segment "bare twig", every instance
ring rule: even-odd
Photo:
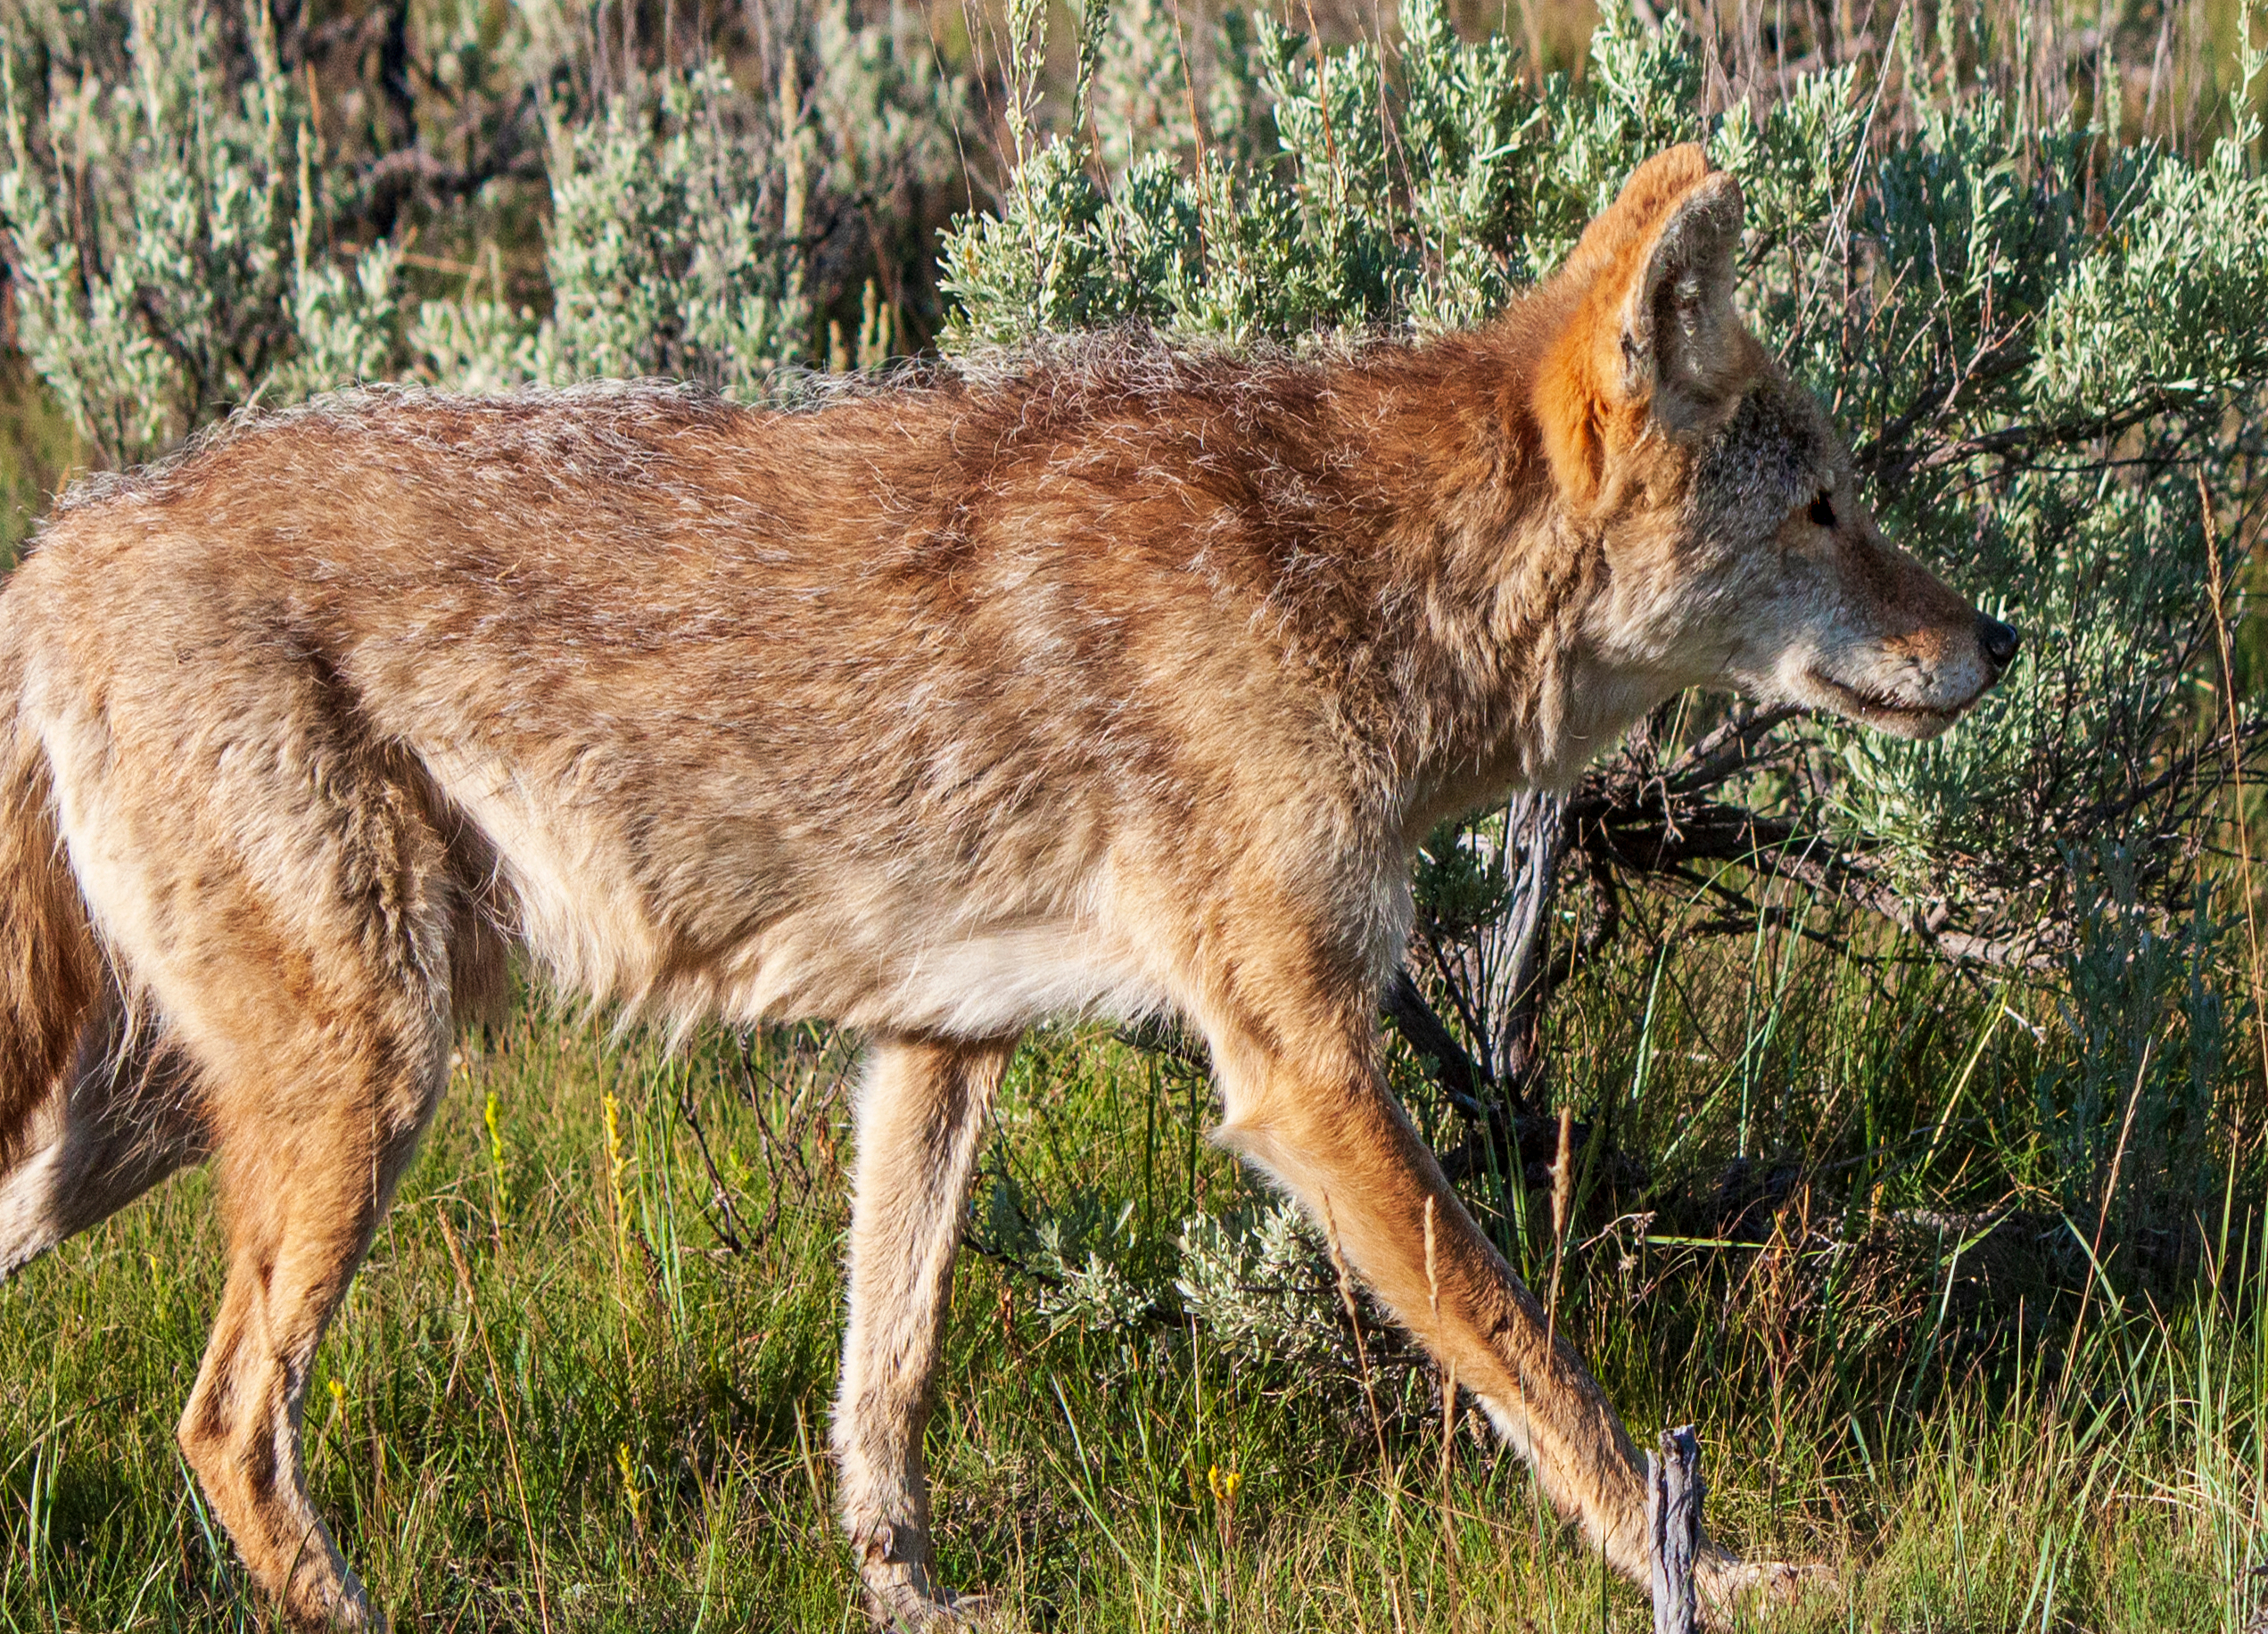
[[[1486,1122],[1489,1110],[1480,1097],[1485,1077],[1474,1060],[1430,1006],[1406,969],[1397,970],[1385,995],[1383,1009],[1416,1055],[1434,1061],[1436,1077],[1444,1094],[1458,1110],[1475,1122]]]
[[[739,1223],[729,1190],[713,1157],[691,1090],[689,1075],[680,1084],[679,1111],[696,1137],[697,1143],[712,1190],[712,1198],[717,1211],[715,1226],[720,1241],[732,1254],[744,1254],[746,1247],[739,1232]]]

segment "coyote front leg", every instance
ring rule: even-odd
[[[1337,1239],[1353,1267],[1404,1325],[1480,1399],[1501,1434],[1533,1467],[1543,1489],[1626,1578],[1643,1583],[1647,1575],[1644,1473],[1635,1447],[1613,1408],[1566,1340],[1553,1334],[1544,1309],[1471,1218],[1380,1077],[1368,994],[1333,1006],[1319,982],[1299,1003],[1247,1021],[1225,1004],[1206,1019],[1223,1090],[1225,1118],[1216,1138],[1272,1173]],[[1711,1547],[1701,1565],[1704,1602],[1721,1618],[1734,1595],[1786,1573],[1785,1568],[1745,1565]],[[1326,1016],[1337,1011],[1336,1026],[1290,1025],[1283,1011]],[[1434,1248],[1428,1266],[1428,1212]]]
[[[1529,1460],[1554,1503],[1577,1518],[1621,1572],[1643,1580],[1646,1568],[1643,1466],[1618,1416],[1566,1341],[1552,1336],[1545,1312],[1465,1211],[1440,1169],[1379,1080],[1369,1041],[1358,1034],[1299,1051],[1261,1051],[1235,1036],[1214,1038],[1215,1060],[1221,1072],[1225,1118],[1216,1137],[1281,1180],[1336,1238],[1352,1266],[1403,1324],[1480,1399],[1505,1438]],[[1435,1250],[1430,1278],[1425,1242],[1430,1202]]]
[[[950,1614],[951,1601],[935,1580],[922,1449],[966,1200],[986,1113],[1015,1045],[1013,1039],[975,1044],[908,1037],[876,1039],[856,1097],[856,1168],[848,1271],[849,1314],[832,1440],[839,1464],[841,1513],[874,1613],[886,1626],[920,1628]]]

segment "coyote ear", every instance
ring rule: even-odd
[[[1729,175],[1710,172],[1702,148],[1690,144],[1659,153],[1635,171],[1614,202],[1592,221],[1554,282],[1563,326],[1537,377],[1533,402],[1546,453],[1565,494],[1586,506],[1601,488],[1611,450],[1633,446],[1656,430],[1678,442],[1722,422],[1736,404],[1753,365],[1754,344],[1742,330],[1731,300],[1744,207],[1738,185]]]
[[[1649,403],[1654,419],[1674,439],[1717,424],[1736,399],[1748,372],[1747,345],[1731,299],[1744,208],[1739,185],[1722,172],[1708,176],[1685,194],[1662,220],[1622,303],[1620,339],[1621,392],[1629,401]]]
[[[1687,144],[1660,152],[1641,163],[1628,177],[1613,202],[1593,218],[1557,276],[1559,281],[1584,289],[1629,266],[1632,254],[1654,237],[1670,211],[1694,188],[1711,176],[1705,151],[1699,144]]]

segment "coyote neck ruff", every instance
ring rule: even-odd
[[[1241,361],[1113,340],[769,415],[665,386],[606,387],[482,400],[367,391],[240,423],[167,466],[70,495],[0,601],[0,1275],[207,1155],[219,1167],[231,1268],[211,1342],[180,1427],[184,1450],[256,1579],[301,1626],[380,1620],[306,1497],[297,1447],[309,1362],[444,1085],[454,1027],[499,1004],[515,945],[571,988],[673,1021],[826,1017],[865,1030],[845,1349],[834,1432],[845,1523],[874,1605],[903,1623],[941,1616],[920,1451],[954,1250],[986,1108],[1023,1027],[1060,1011],[1176,1011],[1210,1044],[1229,1143],[1307,1204],[1380,1295],[1471,1391],[1621,1571],[1644,1576],[1643,1491],[1631,1443],[1596,1385],[1463,1209],[1378,1075],[1375,1005],[1407,933],[1409,848],[1438,819],[1520,785],[1563,785],[1644,709],[1697,682],[1835,709],[1911,737],[1942,730],[2000,672],[2016,639],[1879,540],[1826,421],[1742,329],[1731,304],[1739,190],[1687,148],[1643,166],[1550,284],[1486,330],[1332,357]],[[1711,1604],[1787,1571],[1706,1558]]]

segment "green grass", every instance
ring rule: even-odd
[[[1661,968],[1642,964],[1578,985],[1555,1013],[1563,1088],[1593,1122],[1614,1109],[1571,1242],[1559,1316],[1644,1440],[1666,1421],[1701,1424],[1712,1524],[1744,1549],[1834,1562],[1854,1597],[1778,1620],[1791,1629],[2151,1630],[2241,1628],[2263,1600],[2246,1572],[2262,1556],[2267,1338],[2256,1197],[2226,1208],[2221,1175],[2192,1176],[2193,1217],[2180,1230],[2167,1174],[2102,1211],[2101,1274],[2088,1269],[2095,1225],[2018,1184],[2041,1062],[2051,1053],[1964,983],[1767,946],[1707,943]],[[700,1037],[676,1056],[540,1004],[467,1059],[318,1364],[305,1436],[316,1498],[399,1627],[434,1629],[819,1630],[861,1627],[824,1457],[845,1219],[848,1044],[817,1030]],[[947,1577],[997,1594],[1010,1628],[1585,1630],[1649,1627],[1646,1608],[1542,1508],[1525,1472],[1472,1430],[1444,1439],[1433,1378],[1377,1335],[1385,1454],[1351,1378],[1294,1374],[1172,1322],[1120,1335],[1050,1322],[1017,1270],[964,1255],[930,1457]],[[268,1626],[188,1481],[171,1435],[219,1289],[210,1181],[190,1175],[0,1289],[0,1629],[257,1629]],[[1202,1087],[1180,1069],[1091,1029],[1037,1036],[1011,1069],[986,1163],[1040,1208],[1084,1192],[1126,1218],[1129,1265],[1167,1266],[1177,1220],[1251,1198],[1249,1180],[1194,1135]],[[1504,1190],[1475,1201],[1538,1283],[1549,1280],[1542,1217]],[[2020,1221],[1981,1238],[1959,1215],[2007,1200]],[[604,1106],[618,1104],[621,1226]]]

